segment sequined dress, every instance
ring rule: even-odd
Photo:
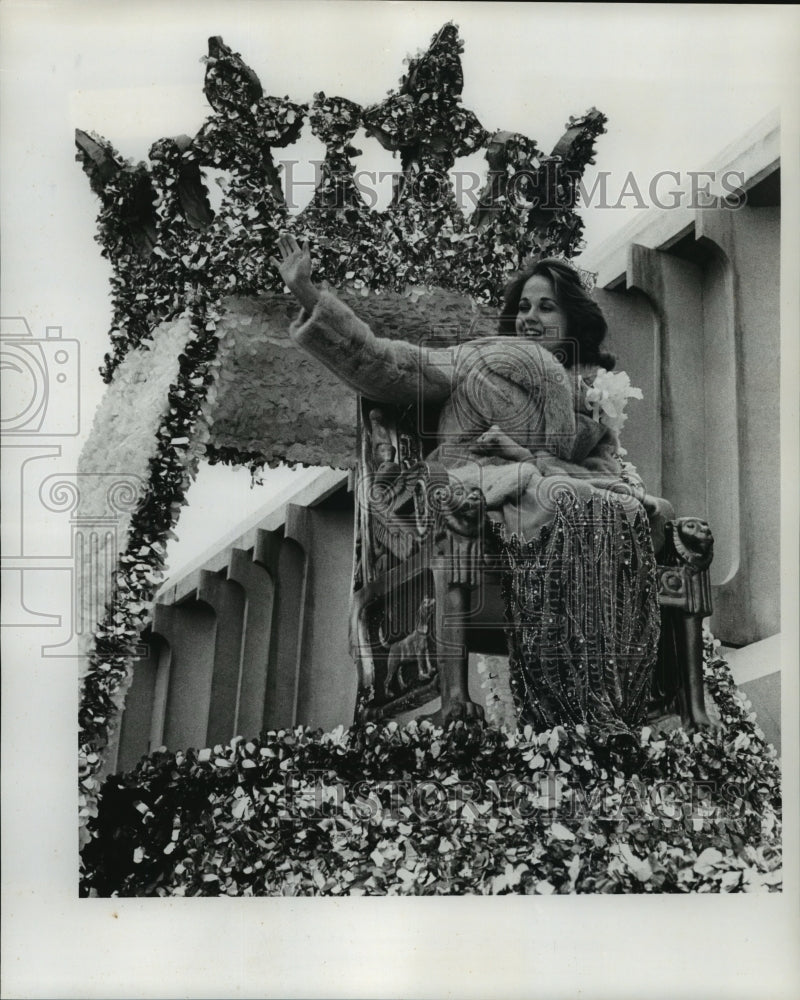
[[[508,571],[504,577],[510,681],[519,723],[540,730],[559,724],[570,726],[583,724],[597,743],[625,745],[638,742],[637,727],[644,723],[658,644],[660,621],[653,551],[648,522],[643,509],[632,517],[612,494],[583,500],[565,490],[555,499],[555,518],[530,542],[498,532]]]

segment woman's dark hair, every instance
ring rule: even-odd
[[[505,288],[503,305],[499,320],[499,334],[516,336],[516,324],[523,287],[532,276],[541,275],[549,279],[553,286],[555,298],[567,317],[567,337],[577,343],[577,357],[568,356],[564,363],[566,368],[576,365],[599,366],[611,371],[617,362],[614,355],[600,351],[600,347],[607,333],[607,323],[600,308],[584,289],[577,271],[563,260],[555,258],[544,258],[525,267],[512,278]]]

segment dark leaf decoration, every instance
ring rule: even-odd
[[[239,54],[232,51],[218,35],[208,39],[208,55],[205,60],[206,68],[204,91],[209,102],[216,112],[223,115],[230,112],[238,114],[256,104],[262,96],[263,92],[261,84],[257,76],[244,62]]]
[[[598,747],[582,727],[531,731],[474,730],[457,723],[444,731],[428,722],[375,724],[323,733],[305,729],[283,730],[202,749],[160,750],[144,758],[131,773],[109,776],[90,826],[93,837],[83,852],[82,896],[276,896],[732,893],[782,890],[780,771],[774,749],[765,743],[711,638],[706,636],[706,680],[724,728],[715,735],[642,729],[638,750],[624,757]]]

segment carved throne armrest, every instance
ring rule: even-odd
[[[698,517],[684,517],[666,522],[664,549],[657,569],[658,597],[662,613],[659,655],[653,681],[651,705],[651,716],[678,709],[686,729],[712,728],[716,725],[707,714],[704,695],[702,625],[703,618],[712,613],[710,566],[713,559],[713,536],[706,521]]]
[[[707,522],[697,517],[684,517],[679,519],[668,521],[665,527],[665,546],[658,568],[658,585],[659,601],[662,606],[679,609],[689,614],[698,614],[704,617],[711,614],[712,604],[709,568],[713,559],[713,536]]]

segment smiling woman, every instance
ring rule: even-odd
[[[575,268],[560,259],[546,258],[535,262],[522,269],[506,286],[499,326],[500,334],[536,337],[569,368],[577,365],[602,367],[610,371],[615,365],[615,357],[599,350],[607,332],[607,324],[601,309],[587,293]]]
[[[535,274],[525,282],[519,304],[516,328],[518,335],[523,336],[543,337],[546,333],[556,344],[560,344],[567,333],[567,322],[566,313],[558,303],[552,282],[543,275]]]

